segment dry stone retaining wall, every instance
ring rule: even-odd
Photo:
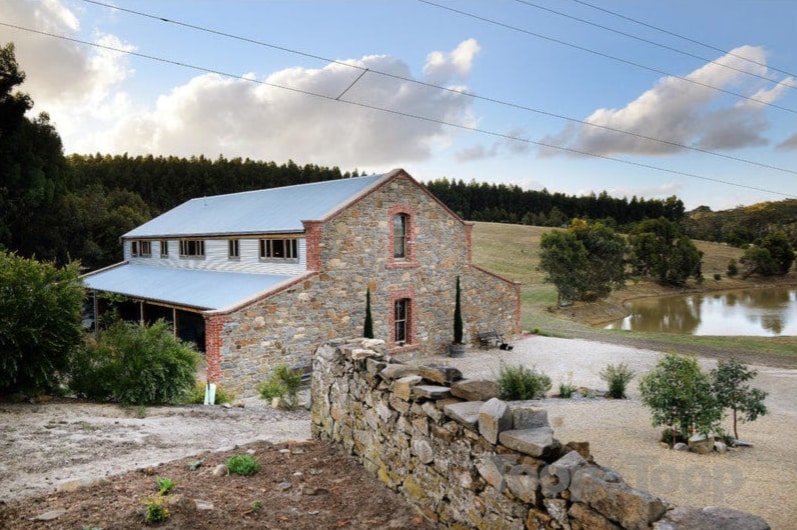
[[[316,352],[313,363],[312,402],[312,429],[315,437],[339,443],[360,461],[366,470],[400,493],[426,517],[441,528],[464,529],[552,529],[595,530],[634,529],[681,530],[705,528],[720,529],[769,529],[762,518],[727,508],[678,508],[651,494],[630,487],[618,474],[593,462],[587,442],[562,444],[555,438],[545,410],[497,400],[498,388],[495,382],[462,380],[459,370],[442,366],[415,367],[390,362],[382,341],[361,339],[324,343]]]

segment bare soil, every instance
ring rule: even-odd
[[[2,453],[0,499],[0,529],[126,529],[149,527],[207,529],[230,528],[304,529],[333,528],[432,528],[394,493],[385,487],[337,447],[309,439],[309,414],[306,410],[286,412],[253,402],[245,408],[231,408],[195,406],[148,408],[142,417],[139,410],[63,399],[37,404],[0,404],[0,449]],[[176,484],[168,498],[169,519],[158,525],[145,525],[145,503],[158,495],[157,477],[167,478]],[[261,466],[260,472],[248,477],[212,473],[233,455],[251,454]],[[57,486],[84,477],[99,481],[92,487],[71,492],[55,491]],[[66,511],[49,521],[34,520],[61,510]]]

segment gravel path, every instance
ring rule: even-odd
[[[753,448],[737,449],[723,455],[715,454],[703,456],[661,448],[658,443],[660,429],[651,427],[649,411],[641,405],[636,378],[629,386],[629,400],[547,398],[534,402],[548,410],[550,421],[560,441],[589,441],[596,461],[621,473],[629,484],[656,494],[676,504],[697,506],[722,505],[761,515],[777,530],[797,529],[797,370],[751,366],[759,372],[752,385],[769,393],[766,403],[770,413],[751,424],[740,423],[740,436],[753,444]],[[514,342],[514,351],[472,349],[462,358],[438,357],[423,363],[434,362],[458,367],[467,378],[496,379],[501,364],[533,366],[550,376],[555,390],[570,377],[574,385],[600,389],[607,386],[597,375],[607,364],[624,362],[639,375],[653,368],[662,354],[658,352],[584,340],[528,336]],[[706,371],[716,366],[716,360],[699,358],[700,364]]]

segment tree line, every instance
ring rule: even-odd
[[[635,196],[630,199],[611,197],[605,190],[597,195],[577,196],[543,190],[525,190],[515,185],[468,182],[443,178],[426,183],[427,188],[453,211],[467,220],[558,227],[564,226],[574,218],[598,220],[615,228],[629,226],[646,219],[656,219],[662,217],[680,223],[685,213],[683,202],[674,195],[664,200],[639,198]]]

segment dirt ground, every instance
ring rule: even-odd
[[[251,401],[248,406],[231,408],[195,406],[149,408],[145,411],[64,399],[40,404],[0,404],[0,500],[0,529],[128,529],[144,527],[145,502],[158,494],[157,477],[167,478],[176,483],[168,506],[171,516],[158,528],[228,529],[249,528],[284,529],[352,528],[432,528],[395,494],[369,475],[338,448],[309,439],[309,413],[305,410],[285,412]],[[212,472],[232,455],[250,453],[261,465],[261,471],[250,477],[229,475],[215,476]],[[92,487],[72,492],[55,490],[66,483],[86,477],[100,482]],[[48,522],[33,519],[62,511],[66,511]],[[201,465],[192,470],[191,465],[201,460]]]

